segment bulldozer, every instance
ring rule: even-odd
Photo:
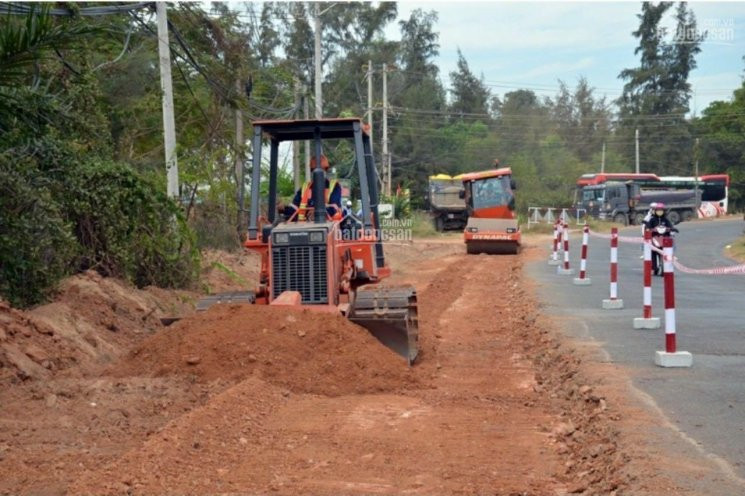
[[[468,212],[468,221],[464,231],[464,240],[468,254],[517,254],[521,245],[521,234],[515,212],[515,195],[516,185],[509,167],[469,173],[461,175],[464,188],[461,194],[464,198]]]
[[[404,357],[410,366],[418,357],[418,322],[416,290],[411,286],[384,286],[379,283],[392,274],[384,253],[378,214],[378,176],[373,159],[370,137],[359,117],[308,120],[261,120],[253,122],[251,189],[248,225],[244,247],[261,255],[261,266],[258,286],[254,291],[216,294],[202,299],[197,306],[200,311],[219,303],[247,303],[300,308],[343,315],[366,329],[383,344]],[[321,166],[312,171],[311,201],[300,207],[299,214],[288,218],[279,211],[277,188],[279,144],[299,140],[310,140],[316,163],[323,163],[322,147],[324,140],[350,140],[355,153],[355,167],[360,189],[361,210],[356,216],[346,210],[344,217],[328,215],[325,190],[328,177]],[[261,179],[262,154],[266,142],[269,150],[268,193],[262,206]]]

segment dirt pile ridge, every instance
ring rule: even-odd
[[[100,365],[112,362],[120,356],[144,335],[154,332],[162,327],[159,320],[162,315],[191,313],[193,297],[190,293],[169,291],[156,288],[137,289],[123,281],[113,278],[104,278],[92,270],[64,280],[53,302],[25,311],[15,309],[5,302],[0,301],[0,382],[48,378],[62,370],[74,368],[74,373],[83,374]]]
[[[116,376],[149,376],[188,375],[205,382],[221,379],[236,382],[256,375],[269,382],[294,392],[311,393],[331,396],[396,390],[415,384],[414,375],[402,358],[382,345],[364,329],[340,316],[306,310],[297,310],[273,306],[251,305],[215,305],[207,311],[178,322],[164,331],[143,341],[120,362],[107,371]]]

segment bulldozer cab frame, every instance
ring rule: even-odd
[[[277,194],[278,150],[280,142],[289,141],[310,140],[313,144],[313,155],[317,163],[321,163],[322,149],[322,141],[332,139],[351,139],[354,143],[356,168],[359,179],[362,209],[362,215],[360,221],[365,232],[375,232],[375,258],[378,267],[384,267],[385,259],[380,234],[378,209],[379,195],[376,173],[369,134],[365,131],[360,118],[337,118],[332,119],[270,121],[266,120],[254,121],[252,143],[253,155],[251,177],[251,193],[248,229],[247,236],[248,240],[266,239],[266,235],[259,224],[261,191],[261,174],[262,152],[264,140],[268,140],[270,145],[268,203],[267,218],[269,230],[274,226],[277,220]],[[325,221],[325,210],[320,208],[314,208],[314,218],[315,222]],[[323,199],[317,199],[314,191],[314,203],[317,207],[323,203]],[[245,190],[242,184],[239,191]]]
[[[370,138],[359,118],[283,121],[255,121],[253,131],[253,161],[248,232],[244,246],[261,254],[260,284],[255,293],[257,303],[303,307],[317,311],[340,313],[365,328],[382,343],[402,356],[411,364],[418,356],[418,328],[416,290],[410,286],[385,287],[377,284],[390,274],[390,268],[386,266],[379,223],[379,194]],[[328,219],[325,202],[325,171],[317,166],[312,173],[312,188],[313,216],[303,215],[303,220],[281,221],[277,217],[277,184],[279,144],[284,141],[310,140],[313,144],[313,155],[317,164],[322,164],[322,141],[332,139],[351,139],[354,143],[355,163],[360,185],[361,219],[352,218],[360,228],[351,239],[345,238],[341,227],[344,220]],[[262,147],[265,139],[269,142],[269,180],[267,218],[260,217]]]

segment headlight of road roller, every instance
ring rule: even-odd
[[[310,243],[323,243],[324,241],[324,233],[320,231],[310,232]]]
[[[289,233],[276,233],[274,236],[274,243],[277,244],[289,244]]]
[[[506,232],[509,233],[516,233],[517,231],[517,229],[515,228],[506,228]]]
[[[469,227],[468,230],[469,232],[474,233],[478,232],[478,228],[476,227]]]

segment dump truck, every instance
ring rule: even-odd
[[[428,200],[430,213],[435,229],[439,232],[446,230],[462,230],[466,225],[468,218],[467,210],[463,196],[461,193],[464,189],[462,180],[460,175],[452,177],[446,174],[437,174],[429,177]]]
[[[627,225],[632,224],[641,225],[646,214],[650,208],[651,203],[664,203],[667,217],[674,224],[695,218],[697,206],[700,202],[700,192],[698,200],[694,189],[673,189],[661,187],[649,188],[632,181],[609,181],[602,184],[585,186],[583,190],[583,206],[590,216],[603,220],[608,220]]]
[[[408,285],[385,286],[381,284],[392,272],[386,261],[379,223],[377,173],[373,159],[370,137],[359,118],[273,121],[263,120],[253,122],[253,161],[248,228],[244,247],[260,254],[262,264],[256,290],[214,295],[199,302],[200,310],[221,303],[248,303],[275,306],[279,316],[283,308],[292,307],[345,316],[366,329],[383,344],[399,354],[411,365],[418,357],[418,319],[416,289]],[[360,187],[361,210],[356,216],[347,210],[343,216],[330,215],[327,201],[329,184],[324,167],[315,167],[312,173],[311,197],[298,206],[295,215],[289,217],[278,211],[277,183],[279,147],[282,142],[310,140],[317,164],[323,164],[322,145],[329,140],[348,140],[355,151],[355,169]],[[269,150],[269,174],[268,195],[261,195],[263,153],[267,143]]]
[[[486,171],[463,174],[461,178],[464,188],[462,195],[465,201],[468,212],[468,219],[464,232],[464,240],[468,254],[517,254],[521,245],[521,234],[515,212],[515,195],[516,185],[509,167]]]

